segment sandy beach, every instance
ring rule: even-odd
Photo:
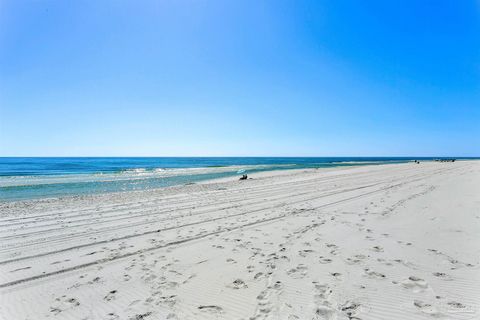
[[[425,162],[326,169],[314,169],[268,172],[250,176],[248,180],[227,179],[206,183],[152,190],[0,203],[0,319],[91,319],[364,319],[480,319],[480,161],[458,161],[454,163]]]

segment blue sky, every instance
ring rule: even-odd
[[[222,1],[24,1],[2,0],[0,4],[0,156],[352,156],[480,156],[480,1]]]

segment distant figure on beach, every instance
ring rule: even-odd
[[[244,174],[243,176],[242,174],[242,178],[241,176],[239,180],[247,180],[248,177],[247,174]]]

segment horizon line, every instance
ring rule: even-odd
[[[84,156],[0,156],[0,158],[416,158],[426,158],[445,157],[468,158],[480,158],[480,156],[464,156],[452,155],[405,155],[366,155],[358,156],[360,155],[338,156],[304,156],[300,155],[296,156],[280,156],[276,155],[268,156],[263,155],[261,156],[254,155],[244,156],[209,156],[211,155],[201,156],[197,155],[193,156],[145,156],[141,155],[129,156],[110,156],[86,155]]]

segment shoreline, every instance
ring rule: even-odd
[[[355,166],[404,163],[412,162],[414,159],[402,157],[363,157],[297,158],[179,158],[173,162],[167,158],[110,158],[56,158],[47,164],[45,158],[11,158],[7,161],[0,161],[0,189],[1,193],[0,201],[11,201],[60,197],[162,188],[189,183],[199,183],[225,177],[233,177],[243,173],[252,174],[271,171],[311,169],[324,169]],[[215,163],[231,163],[224,165],[211,165]],[[16,171],[17,175],[11,175],[7,173]],[[187,167],[186,162],[192,166]],[[426,158],[422,160],[434,160]]]
[[[86,193],[70,194],[55,196],[43,196],[21,199],[0,199],[0,203],[5,202],[5,203],[42,200],[48,201],[57,199],[81,197],[96,196],[120,193],[151,191],[159,190],[167,188],[176,188],[181,186],[197,184],[201,184],[218,183],[234,181],[238,180],[242,173],[232,173],[232,176],[222,177],[206,178],[194,182],[182,183],[159,187],[155,187],[135,190],[129,190],[109,191]],[[280,175],[288,175],[292,172],[296,172],[302,170],[306,172],[310,171],[321,170],[327,171],[336,170],[368,166],[407,164],[412,162],[397,163],[395,160],[391,160],[396,163],[374,163],[331,166],[332,167],[304,168],[278,169],[279,168],[268,170],[249,173],[250,172],[245,172],[251,177],[266,177]],[[205,168],[179,168],[182,169],[208,169],[207,167]],[[423,162],[430,162],[430,160],[426,160]],[[51,178],[55,178],[54,174]],[[467,161],[474,161],[472,160],[464,160]],[[85,175],[89,175],[87,172]],[[46,185],[50,185],[48,182]]]

